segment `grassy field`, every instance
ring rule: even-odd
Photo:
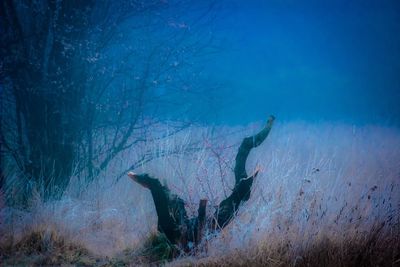
[[[5,205],[5,197],[10,198],[13,190],[1,194],[0,227],[0,263],[4,266],[46,265],[113,266],[137,265],[204,266],[400,266],[400,129],[374,125],[356,126],[341,124],[311,124],[296,122],[277,125],[263,144],[251,152],[247,166],[249,174],[259,165],[262,171],[254,182],[251,199],[243,205],[233,222],[220,233],[208,233],[197,251],[189,255],[182,253],[172,261],[166,260],[172,248],[156,234],[156,213],[150,193],[125,177],[116,180],[121,171],[145,154],[168,155],[139,166],[135,172],[146,172],[158,177],[187,202],[188,214],[195,214],[198,202],[202,197],[209,200],[208,213],[213,214],[213,209],[230,191],[234,182],[232,169],[236,152],[242,138],[258,131],[262,125],[256,124],[244,127],[190,128],[169,138],[149,143],[125,153],[115,160],[110,168],[94,183],[87,185],[78,177],[73,177],[67,191],[60,201],[43,203],[37,198],[29,211],[16,209]]]

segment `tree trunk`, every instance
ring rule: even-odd
[[[228,225],[239,208],[241,203],[247,201],[250,197],[251,188],[254,180],[258,173],[258,169],[251,177],[247,175],[245,167],[248,156],[252,148],[259,146],[267,137],[272,127],[275,118],[271,115],[266,125],[260,132],[253,136],[244,138],[237,152],[234,171],[235,175],[235,186],[230,195],[220,203],[212,218],[206,218],[206,210],[207,200],[203,199],[199,202],[198,216],[193,218],[189,219],[186,212],[184,201],[176,195],[171,193],[166,185],[162,185],[158,179],[151,177],[147,174],[136,174],[130,171],[128,174],[133,180],[144,187],[149,189],[152,195],[158,218],[158,230],[166,235],[168,239],[172,244],[176,244],[186,251],[190,250],[201,242],[205,226],[209,225],[211,231],[221,229]]]

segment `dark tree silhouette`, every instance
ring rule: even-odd
[[[79,176],[86,184],[92,181],[108,168],[113,160],[128,149],[134,149],[149,141],[147,132],[149,128],[162,120],[169,109],[178,114],[200,99],[198,92],[206,88],[203,84],[194,82],[196,71],[191,61],[203,54],[212,38],[207,26],[210,21],[214,4],[212,0],[203,2],[180,0],[169,1],[149,0],[132,1],[128,0],[114,1],[47,0],[29,1],[0,0],[0,154],[0,187],[8,191],[12,203],[28,205],[33,192],[37,191],[44,200],[61,198],[73,175]],[[132,162],[132,168],[152,159],[147,155],[136,162]],[[170,132],[176,132],[186,127],[189,123],[181,122]],[[4,166],[12,170],[15,175],[3,175]],[[202,88],[193,86],[199,84]]]
[[[80,133],[79,120],[81,111],[80,100],[84,93],[84,83],[80,81],[81,76],[75,70],[74,66],[77,57],[81,56],[82,49],[66,49],[66,45],[75,48],[81,43],[86,32],[90,11],[95,1],[44,1],[40,2],[4,0],[0,4],[0,21],[2,28],[0,52],[2,58],[1,85],[12,96],[4,106],[2,112],[12,110],[10,117],[3,117],[2,142],[9,153],[11,153],[28,182],[21,187],[27,189],[29,184],[39,183],[45,193],[44,198],[59,195],[67,186],[72,169]],[[28,197],[27,191],[23,196]]]
[[[162,185],[158,179],[151,177],[147,174],[136,174],[130,171],[128,175],[133,181],[150,190],[155,205],[158,218],[158,230],[166,235],[166,236],[171,243],[180,245],[184,250],[189,250],[188,242],[192,242],[196,245],[200,242],[205,225],[208,225],[212,231],[218,230],[223,228],[229,224],[240,207],[241,203],[249,200],[253,182],[259,171],[258,169],[250,176],[248,176],[245,168],[247,159],[249,154],[252,149],[260,145],[267,137],[272,127],[275,118],[271,115],[266,125],[260,132],[255,135],[243,139],[236,156],[234,172],[235,176],[235,186],[230,195],[220,203],[212,218],[206,218],[206,208],[207,200],[203,199],[199,202],[198,216],[193,218],[188,218],[185,208],[185,203],[180,197],[172,193],[166,185]]]

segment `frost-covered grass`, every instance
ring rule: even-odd
[[[234,221],[217,236],[207,236],[202,246],[203,250],[194,255],[183,255],[168,264],[175,265],[255,265],[285,266],[290,265],[389,265],[400,265],[400,129],[380,126],[354,126],[342,124],[311,124],[295,122],[283,124],[277,123],[264,143],[252,151],[247,163],[248,174],[259,165],[262,171],[256,179],[250,200],[243,205]],[[110,168],[95,182],[85,187],[76,176],[72,179],[67,191],[61,201],[43,203],[37,200],[29,212],[6,207],[3,202],[0,214],[0,237],[3,261],[10,263],[20,252],[21,242],[34,232],[46,237],[41,242],[50,242],[53,233],[64,238],[67,243],[88,251],[81,255],[98,260],[88,264],[147,264],[149,259],[143,253],[143,246],[156,230],[156,213],[150,193],[124,176],[116,182],[116,177],[133,162],[149,151],[156,156],[164,153],[169,155],[150,162],[136,169],[135,172],[146,172],[165,181],[171,189],[186,201],[189,214],[195,213],[200,199],[206,197],[209,201],[208,212],[212,215],[214,207],[229,193],[234,181],[232,170],[236,151],[243,137],[255,133],[261,128],[261,123],[244,127],[190,128],[171,137],[155,142],[150,142],[115,159]]]

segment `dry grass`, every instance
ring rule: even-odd
[[[197,255],[181,255],[168,264],[175,266],[197,265],[206,266],[400,266],[400,131],[395,128],[376,126],[355,127],[347,125],[290,123],[283,125],[276,125],[266,143],[251,153],[247,167],[250,173],[258,164],[262,167],[262,173],[257,177],[250,201],[244,204],[237,217],[224,231],[215,236],[208,235]],[[133,151],[129,151],[114,161],[110,169],[96,182],[87,187],[82,185],[78,177],[74,177],[62,201],[43,203],[37,199],[31,211],[23,211],[3,205],[0,211],[0,238],[2,264],[39,265],[69,263],[79,265],[116,266],[158,264],[165,263],[169,247],[160,242],[159,250],[154,251],[154,234],[156,227],[156,215],[150,193],[123,178],[116,183],[114,177],[144,153],[175,152],[170,156],[156,160],[138,168],[136,172],[144,171],[166,180],[171,189],[182,196],[188,203],[187,211],[195,213],[199,199],[208,198],[210,205],[208,212],[213,213],[212,206],[220,202],[233,184],[232,166],[237,147],[245,134],[252,134],[260,128],[259,124],[245,127],[215,129],[193,128],[157,143],[149,143]]]
[[[23,237],[22,239],[15,243],[11,242],[6,242],[2,244],[0,258],[3,266],[48,266],[66,264],[73,264],[81,266],[92,266],[99,262],[89,251],[81,246],[75,244],[68,241],[63,237],[58,235],[58,232],[45,230],[43,231],[33,231]]]
[[[174,262],[170,263],[170,266],[330,266],[334,267],[341,266],[400,266],[400,239],[399,230],[397,227],[397,233],[382,232],[382,225],[371,228],[371,232],[365,233],[355,236],[342,238],[338,240],[325,236],[314,240],[310,243],[306,245],[300,240],[280,240],[280,236],[269,236],[264,242],[252,247],[239,249],[231,251],[226,254],[218,256],[206,256],[202,258],[183,258]],[[270,238],[272,243],[266,243]]]

